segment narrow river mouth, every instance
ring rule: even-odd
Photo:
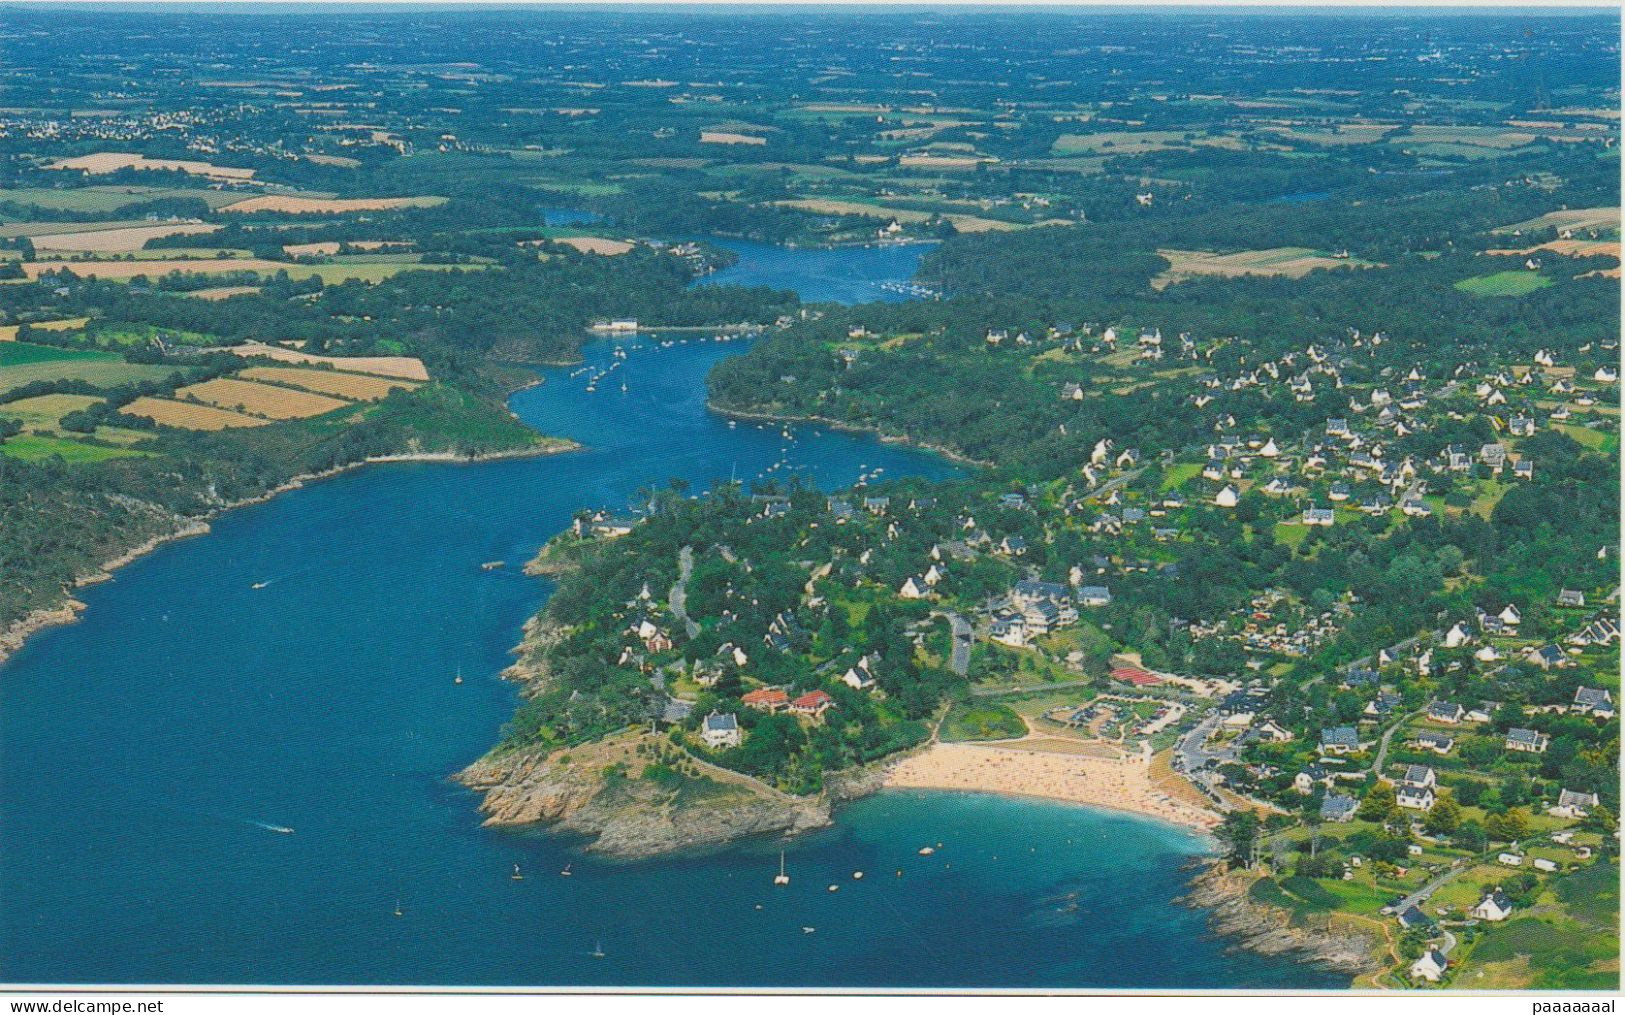
[[[41,633],[0,670],[0,939],[0,980],[29,983],[864,986],[1339,985],[1292,962],[1225,955],[1194,913],[1166,905],[1182,891],[1192,840],[1178,829],[1066,805],[962,795],[880,794],[846,809],[838,826],[791,848],[792,891],[772,892],[767,845],[752,842],[714,854],[611,865],[576,855],[553,837],[481,828],[473,795],[446,779],[492,745],[517,696],[499,677],[524,620],[542,606],[550,586],[517,570],[580,507],[622,508],[637,488],[679,474],[697,490],[719,480],[781,474],[787,444],[794,469],[827,486],[849,484],[861,470],[944,478],[958,470],[928,453],[837,430],[729,421],[705,408],[705,372],[744,344],[686,339],[598,342],[584,350],[583,365],[621,365],[591,393],[573,367],[540,367],[545,383],[514,393],[509,405],[541,432],[580,439],[580,452],[473,464],[417,463],[365,467],[219,518],[210,536],[169,544],[81,594],[90,607],[78,624]],[[1109,911],[1127,877],[1153,902],[1114,938],[1079,914]],[[828,894],[823,888],[857,870],[906,872]],[[923,840],[945,842],[939,866],[924,866],[916,851]],[[1125,946],[1148,951],[1145,964],[1126,973],[1117,957]],[[1069,842],[1114,842],[1110,854],[1080,854]]]

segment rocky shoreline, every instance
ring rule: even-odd
[[[174,529],[151,538],[102,563],[89,573],[78,578],[64,593],[112,579],[113,572],[171,542],[209,533],[211,520],[229,511],[264,502],[309,483],[329,478],[366,465],[409,462],[433,462],[473,464],[504,459],[534,457],[577,450],[581,445],[568,439],[546,438],[544,442],[528,448],[470,455],[453,452],[421,452],[374,456],[321,471],[297,475],[261,494],[222,504],[204,516],[173,516]],[[86,606],[81,602],[66,594],[63,604],[33,611],[0,630],[0,665],[21,648],[31,636],[44,629],[76,621]]]
[[[1253,901],[1248,892],[1255,878],[1247,873],[1226,870],[1222,861],[1205,861],[1206,868],[1192,880],[1190,892],[1179,900],[1183,905],[1207,910],[1212,931],[1235,942],[1234,947],[1269,956],[1292,956],[1300,961],[1354,977],[1381,969],[1375,942],[1367,936],[1334,928],[1324,917],[1296,922],[1291,913]]]
[[[554,832],[583,840],[584,850],[622,859],[642,859],[674,852],[719,848],[743,839],[776,835],[789,836],[830,825],[832,818],[828,798],[795,798],[743,777],[702,766],[677,786],[636,777],[636,738],[624,738],[565,751],[520,750],[480,760],[458,774],[455,779],[484,796],[480,809],[488,826],[549,825]],[[629,776],[610,775],[616,764],[635,766]]]
[[[843,432],[874,434],[882,443],[903,444],[938,454],[958,464],[991,469],[995,463],[975,459],[954,450],[904,435],[886,434],[876,427],[853,424],[818,415],[800,415],[754,411],[726,407],[708,399],[706,405],[709,410],[730,418],[777,423],[798,423],[823,425]]]

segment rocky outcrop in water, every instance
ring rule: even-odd
[[[520,750],[481,760],[459,774],[459,781],[485,795],[481,807],[488,825],[509,826],[543,823],[564,834],[584,838],[587,850],[628,858],[720,846],[743,838],[794,834],[830,824],[830,804],[823,798],[795,798],[729,772],[694,770],[660,779],[637,776],[641,768],[632,758],[631,741],[590,745],[570,753]]]
[[[1334,928],[1325,916],[1296,918],[1289,912],[1254,901],[1247,892],[1255,877],[1241,872],[1230,872],[1215,861],[1192,881],[1190,892],[1179,900],[1185,905],[1210,911],[1209,926],[1217,933],[1233,940],[1236,947],[1266,955],[1289,955],[1309,963],[1354,976],[1381,968],[1375,942],[1368,936]]]

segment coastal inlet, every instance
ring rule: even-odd
[[[822,428],[735,426],[704,409],[704,374],[744,344],[693,340],[669,345],[646,339],[591,344],[585,366],[625,365],[590,394],[573,367],[547,368],[545,384],[516,394],[511,406],[540,431],[581,441],[579,453],[474,465],[396,464],[362,468],[217,518],[210,535],[167,545],[78,593],[88,606],[78,623],[38,633],[0,671],[0,977],[9,982],[571,985],[1336,987],[1348,980],[1283,959],[1229,953],[1198,912],[1176,904],[1204,843],[1176,826],[1074,806],[973,794],[884,792],[838,811],[834,825],[788,845],[789,886],[774,887],[780,844],[769,839],[706,854],[618,864],[583,855],[552,834],[481,827],[477,796],[448,778],[487,750],[515,705],[515,690],[496,676],[550,587],[518,568],[581,507],[622,508],[637,489],[679,475],[699,489],[715,481],[802,470],[822,485],[850,484],[862,470],[947,476],[954,467],[924,453]],[[873,281],[908,276],[888,263]]]

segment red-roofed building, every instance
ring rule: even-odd
[[[1111,674],[1113,679],[1139,687],[1155,686],[1164,682],[1160,677],[1137,667],[1125,666],[1112,669]]]
[[[814,690],[797,698],[789,704],[790,710],[795,713],[813,716],[819,716],[833,704],[833,700],[828,693],[822,690]]]
[[[784,690],[773,688],[763,688],[746,693],[741,699],[744,705],[751,708],[775,714],[789,704],[789,698]]]

